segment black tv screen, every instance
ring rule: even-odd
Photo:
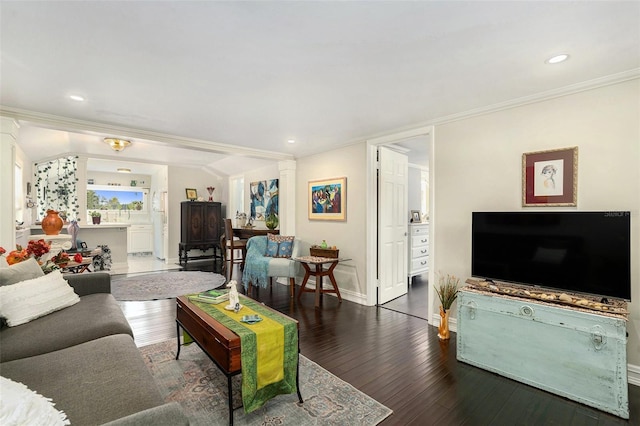
[[[472,275],[476,277],[617,298],[631,300],[630,257],[630,212],[473,212],[472,223]]]

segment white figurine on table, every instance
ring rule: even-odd
[[[224,308],[227,310],[232,310],[237,313],[243,306],[239,303],[239,295],[236,286],[237,282],[235,280],[231,280],[226,286],[229,290],[229,304]]]

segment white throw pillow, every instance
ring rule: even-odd
[[[51,399],[45,397],[29,389],[24,384],[13,381],[4,377],[0,377],[0,394],[2,397],[0,400],[0,423],[4,426],[31,425],[70,425],[70,421],[66,417],[64,412],[56,410]]]
[[[80,301],[78,295],[74,293],[73,289],[62,276],[59,269],[41,277],[20,282],[12,285],[0,286],[0,317],[6,318],[8,326],[16,326],[72,305]]]
[[[39,277],[44,276],[42,269],[34,258],[30,258],[25,261],[10,265],[0,268],[0,286],[8,285]]]

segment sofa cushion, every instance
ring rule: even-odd
[[[0,267],[0,286],[8,285],[44,276],[42,269],[34,258],[30,258],[25,261],[3,267]]]
[[[79,297],[74,293],[72,288],[62,276],[59,270],[40,277],[5,286],[0,286],[0,316],[6,319],[8,326],[15,326],[24,324],[32,320],[46,315],[50,313],[70,306],[79,302]]]
[[[111,293],[111,277],[109,273],[105,272],[92,272],[94,273],[70,274],[64,274],[64,277],[73,288],[75,293],[82,297],[89,294],[100,293]]]
[[[29,389],[24,384],[13,381],[4,377],[0,377],[0,395],[2,395],[2,400],[0,403],[0,423],[7,426],[12,425],[25,425],[29,424],[40,425],[61,426],[70,424],[64,412],[56,410],[51,398],[47,398]]]
[[[57,409],[65,412],[72,425],[92,425],[101,424],[164,404],[163,400],[145,363],[131,336],[121,334],[105,337],[50,353],[2,363],[2,375],[26,385],[31,389],[54,400]]]
[[[297,262],[293,261],[288,258],[274,258],[269,262],[268,271],[268,276],[273,277],[295,277],[297,272]]]
[[[65,309],[55,312],[26,324],[15,327],[5,328],[0,332],[0,361],[7,361],[41,354],[54,351],[102,337],[115,334],[126,334],[133,336],[132,331],[121,309],[111,294],[98,293],[81,297],[79,303]]]

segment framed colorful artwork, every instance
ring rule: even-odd
[[[197,190],[192,188],[186,188],[186,198],[191,201],[193,201],[197,200]]]
[[[578,157],[578,147],[573,147],[553,150],[524,153],[522,159],[522,203],[523,207],[540,206],[554,207],[559,206],[577,206],[577,179]]]
[[[257,221],[264,221],[269,216],[274,214],[278,217],[279,211],[278,203],[279,183],[279,179],[270,179],[268,180],[258,181],[250,183],[250,197],[251,201],[250,208],[250,219]]]
[[[308,184],[308,203],[309,208],[307,217],[311,220],[321,220],[346,221],[346,205],[347,200],[346,181],[346,177],[311,181]]]

